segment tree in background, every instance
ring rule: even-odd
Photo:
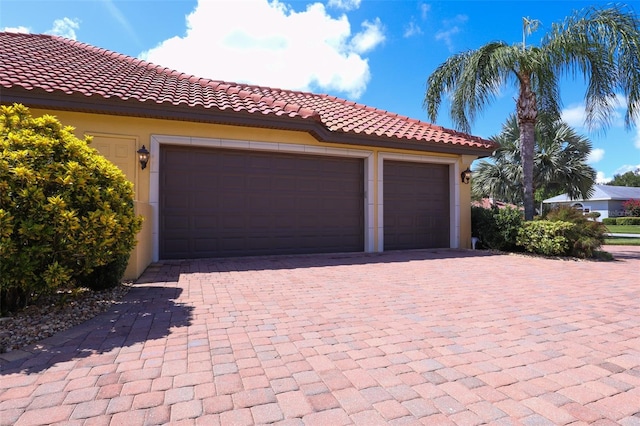
[[[471,124],[482,109],[495,99],[505,85],[517,86],[516,114],[520,132],[520,152],[522,171],[523,200],[526,220],[534,219],[534,172],[535,130],[537,122],[544,118],[554,121],[560,119],[560,78],[565,75],[582,75],[587,83],[586,98],[586,122],[591,127],[610,124],[614,113],[617,92],[624,94],[627,102],[625,121],[628,128],[638,119],[640,103],[640,22],[632,10],[622,6],[613,6],[601,9],[592,7],[576,12],[562,22],[554,24],[538,46],[527,44],[527,36],[537,29],[539,21],[523,19],[523,42],[511,45],[501,41],[491,42],[477,49],[456,54],[445,61],[428,78],[424,101],[424,106],[431,120],[435,122],[443,96],[450,96],[450,115],[456,127],[465,132],[470,132]]]
[[[632,171],[627,172],[623,174],[614,175],[614,177],[611,181],[607,183],[607,185],[618,186],[636,187],[640,187],[640,168],[636,172]]]
[[[536,195],[536,201],[540,202],[546,198],[564,193],[575,199],[589,197],[596,177],[596,171],[586,163],[592,147],[591,142],[586,138],[578,134],[568,125],[560,120],[551,123],[547,120],[539,120],[535,129],[535,144],[533,185]],[[490,139],[500,146],[489,159],[480,161],[473,173],[472,192],[474,198],[492,197],[508,203],[521,204],[524,198],[524,192],[522,184],[522,168],[520,140],[520,131],[517,118],[512,114],[503,126],[501,133]]]

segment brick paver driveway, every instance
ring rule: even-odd
[[[25,352],[5,353],[0,378],[0,417],[2,424],[140,425],[145,424],[305,424],[310,425],[373,424],[640,424],[640,248],[610,248],[620,259],[615,262],[579,262],[451,250],[374,254],[335,255],[177,262],[152,266],[123,302],[113,310]]]

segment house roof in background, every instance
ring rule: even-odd
[[[640,199],[640,188],[636,187],[615,186],[605,185],[594,185],[593,189],[594,189],[593,195],[587,199],[581,199],[573,200],[569,198],[567,194],[564,194],[544,200],[543,203],[558,203],[569,202],[592,201],[617,200],[625,201],[631,199]]]
[[[28,106],[87,112],[259,126],[309,131],[319,139],[334,142],[342,142],[362,139],[400,142],[410,148],[418,146],[439,151],[488,155],[496,147],[491,141],[329,95],[287,90],[199,78],[128,56],[57,36],[1,32],[0,37],[0,89],[2,93],[2,103],[20,102]]]

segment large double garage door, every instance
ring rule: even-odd
[[[217,149],[162,146],[160,173],[160,258],[193,258],[279,254],[364,251],[364,164],[363,159]]]
[[[178,146],[162,144],[160,150],[159,198],[159,254],[161,259],[195,258],[304,253],[353,252],[364,251],[365,241],[364,158],[355,158]],[[449,247],[449,166],[436,164],[384,161],[384,250],[441,247]]]

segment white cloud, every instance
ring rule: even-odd
[[[605,150],[600,148],[594,148],[596,149],[592,149],[587,160],[587,163],[592,164],[596,163],[600,161],[604,158],[605,152]]]
[[[584,105],[575,105],[561,110],[561,119],[570,126],[574,128],[584,128],[585,118],[586,114]]]
[[[329,0],[327,4],[329,7],[333,7],[338,9],[349,10],[353,10],[359,8],[361,1],[362,0]]]
[[[612,180],[612,177],[606,177],[604,173],[605,172],[598,171],[596,174],[596,183],[599,184],[605,184]]]
[[[584,102],[579,104],[573,104],[567,108],[564,108],[561,112],[561,119],[575,129],[586,129],[586,111]],[[624,127],[624,115],[626,102],[626,98],[619,94],[617,94],[612,113],[610,118],[611,120],[610,124],[614,127]],[[601,128],[597,125],[593,130],[596,131]]]
[[[403,37],[408,38],[417,35],[422,35],[423,33],[419,25],[413,20],[405,27],[405,29],[403,35]]]
[[[443,22],[445,26],[449,26],[453,25],[462,24],[466,23],[468,20],[468,15],[458,14],[453,18],[445,20]]]
[[[3,32],[7,32],[18,33],[28,34],[32,32],[31,31],[28,27],[20,26],[18,27],[6,27],[2,29]]]
[[[427,18],[428,14],[429,13],[431,9],[431,5],[430,4],[422,3],[420,6],[421,15],[423,20]]]
[[[201,77],[297,90],[330,91],[342,92],[353,98],[358,98],[365,90],[370,77],[369,62],[363,54],[372,50],[385,40],[384,31],[379,19],[362,23],[362,31],[352,35],[351,26],[346,14],[334,19],[328,15],[323,3],[314,3],[307,6],[306,10],[297,12],[278,0],[247,0],[243,1],[199,0],[195,10],[187,16],[186,34],[165,40],[154,48],[140,54],[143,59]]]
[[[464,15],[458,15],[453,18],[443,21],[443,25],[444,25],[446,29],[438,31],[435,35],[435,39],[439,41],[444,41],[450,51],[454,50],[452,37],[457,34],[461,32],[460,26],[468,21],[468,16]]]
[[[630,171],[636,172],[636,171],[640,170],[640,163],[636,165],[624,165],[618,168],[614,171],[614,175],[619,175],[624,174]]]
[[[435,39],[440,41],[440,40],[444,41],[447,46],[449,50],[453,50],[453,45],[452,36],[460,32],[460,28],[456,26],[454,26],[445,31],[438,31],[435,35]]]
[[[405,27],[403,33],[403,38],[409,38],[414,36],[418,36],[423,34],[422,28],[420,26],[416,21],[415,16],[412,16],[410,21]],[[419,4],[420,17],[422,21],[426,20],[431,9],[431,5],[424,3]]]
[[[54,20],[52,29],[46,32],[46,34],[58,35],[70,39],[75,40],[77,39],[76,35],[75,30],[79,29],[80,25],[80,21],[75,18],[71,18],[66,17]]]
[[[377,18],[372,22],[366,21],[362,23],[363,31],[354,36],[351,43],[354,51],[359,54],[365,53],[375,48],[385,40],[384,29],[379,18]]]

